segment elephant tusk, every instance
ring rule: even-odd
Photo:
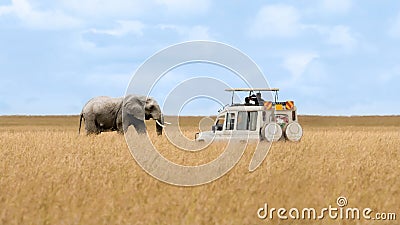
[[[165,125],[161,124],[158,120],[155,120],[158,125],[164,128],[165,128]]]
[[[170,125],[172,124],[168,122],[164,122],[164,124],[169,125]]]

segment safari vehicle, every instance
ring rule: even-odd
[[[224,90],[232,93],[232,103],[220,110],[211,131],[207,131],[196,133],[195,138],[198,141],[224,140],[231,139],[237,139],[242,140],[255,139],[264,140],[271,142],[281,140],[300,141],[302,134],[302,128],[298,122],[297,109],[293,101],[286,101],[282,102],[278,101],[278,88],[236,88]],[[249,92],[249,96],[245,98],[245,103],[233,103],[234,93],[238,91]],[[264,101],[261,97],[261,91],[269,91],[274,92],[274,101]]]

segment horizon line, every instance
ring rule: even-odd
[[[371,114],[357,115],[331,114],[297,114],[300,116],[311,116],[330,117],[368,117],[375,116],[373,117],[386,116],[400,116],[400,114]],[[15,116],[25,116],[30,117],[28,116],[37,117],[44,116],[42,117],[49,116],[49,117],[56,116],[80,116],[80,114],[0,114],[0,117]],[[214,117],[218,115],[163,115],[166,117],[180,116],[185,117]]]

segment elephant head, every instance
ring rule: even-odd
[[[162,130],[164,126],[164,122],[160,107],[156,101],[152,98],[148,97],[146,100],[145,107],[145,118],[146,120],[153,119],[156,121],[156,130],[158,135],[160,135],[162,134]]]
[[[144,120],[154,119],[156,122],[156,130],[158,135],[162,135],[162,130],[164,126],[163,116],[160,107],[157,102],[157,101],[150,97],[135,95],[127,95],[124,99],[122,111],[123,113],[123,120],[122,122],[123,126],[123,130],[126,132],[129,126],[133,125],[138,133],[145,133],[146,131]]]

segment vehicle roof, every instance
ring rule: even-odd
[[[229,89],[225,89],[225,91],[279,91],[279,88],[227,88]]]
[[[244,105],[233,105],[225,107],[224,109],[219,112],[219,114],[223,114],[229,111],[258,111],[262,111],[264,110],[264,106],[254,106],[256,105],[251,106],[247,106],[243,104]]]
[[[295,105],[292,109],[276,110],[265,110],[264,106],[249,105],[239,104],[235,104],[233,105],[227,106],[221,110],[220,110],[218,115],[224,114],[227,112],[247,111],[275,111],[276,114],[281,113],[289,112],[298,110],[297,109],[297,107]]]

